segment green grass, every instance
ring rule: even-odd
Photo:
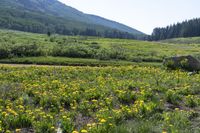
[[[0,58],[6,59],[10,59],[15,63],[14,61],[18,62],[25,62],[26,58],[24,59],[16,59],[16,57],[29,57],[27,63],[31,62],[35,62],[36,59],[32,57],[40,57],[37,59],[41,60],[41,56],[60,57],[65,57],[72,58],[77,62],[77,58],[82,58],[100,60],[108,60],[104,62],[109,62],[109,60],[120,60],[132,62],[162,62],[165,57],[175,56],[182,55],[193,55],[198,56],[200,49],[200,43],[196,44],[186,44],[182,43],[180,44],[161,42],[151,42],[134,40],[120,39],[114,39],[94,37],[78,36],[71,36],[53,35],[49,37],[43,34],[36,34],[14,31],[4,30],[0,30]],[[60,64],[57,62],[63,62],[64,58],[58,58],[62,61],[53,61],[57,64]],[[53,60],[47,58],[48,62]],[[35,61],[30,61],[29,59],[33,59]],[[53,64],[51,63],[44,62],[47,64]],[[85,63],[85,61],[81,61],[81,63]],[[71,60],[70,58],[70,62],[74,62]],[[24,60],[20,61],[19,60]]]
[[[132,65],[149,66],[161,66],[161,63],[153,62],[134,62],[119,60],[113,60],[105,61],[96,59],[92,59],[76,58],[58,57],[53,57],[47,56],[49,57],[28,57],[18,58],[4,59],[0,59],[0,63],[11,64],[28,64],[45,65],[57,65],[74,66],[117,66]]]
[[[162,42],[166,43],[181,44],[200,44],[200,37],[189,37],[187,38],[179,38],[167,39],[160,42]]]
[[[200,49],[200,43],[185,44],[177,40],[180,44],[163,42],[149,42],[133,40],[75,36],[66,36],[54,35],[50,37],[46,35],[4,30],[0,30],[0,63],[9,64],[33,64],[28,67],[24,65],[0,65],[0,132],[14,132],[19,130],[31,130],[37,132],[46,132],[55,133],[59,121],[64,132],[68,132],[86,130],[90,133],[158,133],[162,132],[177,133],[188,133],[199,132],[200,112],[199,113],[200,105],[199,91],[200,78],[200,74],[190,75],[183,71],[170,71],[162,68],[161,63],[164,57],[179,55],[187,55],[189,54],[198,56]],[[34,66],[34,64],[45,65],[69,65],[62,67]],[[8,53],[7,57],[1,56]]]

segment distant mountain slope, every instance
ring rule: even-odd
[[[131,38],[134,36],[138,36],[145,35],[139,31],[125,25],[100,17],[93,15],[86,14],[62,3],[56,0],[0,0],[0,27],[5,28],[25,31],[32,32],[44,33],[48,31],[55,32],[61,34],[69,34],[74,35],[78,34],[83,35],[97,35],[111,37]]]
[[[98,16],[92,15],[88,15],[89,19],[93,21],[92,22],[97,24],[102,25],[116,29],[120,30],[121,31],[127,32],[135,34],[145,34],[137,30],[132,28],[120,23],[106,19]]]

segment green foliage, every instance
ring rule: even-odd
[[[172,25],[168,26],[164,28],[156,28],[154,29],[152,34],[151,37],[152,40],[162,40],[171,38],[186,37],[191,37],[200,36],[200,30],[199,32],[200,26],[200,18],[196,18],[194,19],[188,20],[181,22],[183,23],[179,23]]]
[[[6,120],[2,122],[7,125],[5,126],[8,127],[10,129],[25,128],[30,128],[32,127],[32,123],[31,119],[27,116],[22,114],[17,115],[19,116],[11,116],[11,115],[6,119],[4,119]]]
[[[73,132],[73,130],[75,127],[73,124],[72,119],[71,121],[68,117],[67,120],[65,117],[61,123],[61,128],[63,132]]]
[[[29,45],[21,45],[13,47],[10,52],[11,55],[19,57],[22,57],[27,56],[25,57],[34,56],[39,56],[43,55],[42,51],[40,50],[36,44],[31,44]]]
[[[101,49],[97,52],[96,57],[100,60],[107,60],[111,59],[110,56],[110,51],[108,49],[102,48],[104,49]]]
[[[175,38],[171,39],[161,40],[160,42],[166,43],[177,44],[186,44],[191,45],[196,44],[200,44],[200,38],[198,37],[188,37],[186,38]]]
[[[9,50],[6,49],[2,47],[1,49],[0,47],[0,59],[6,58],[9,57],[10,53],[9,55]]]
[[[121,24],[108,20],[102,18],[97,16],[89,15],[83,13],[79,11],[68,6],[64,5],[58,1],[34,1],[30,0],[22,1],[14,1],[0,0],[0,28],[17,30],[35,33],[41,33],[46,34],[49,36],[53,33],[65,35],[74,35],[93,36],[97,36],[115,38],[127,38],[131,39],[142,36],[146,36],[141,32]]]
[[[170,71],[160,68],[144,66],[120,66],[116,67],[112,66],[104,67],[80,67],[70,66],[66,67],[38,66],[18,66],[0,65],[0,128],[1,132],[14,132],[18,130],[26,131],[55,133],[56,129],[60,128],[65,132],[71,132],[76,131],[80,132],[103,133],[110,133],[123,132],[127,133],[164,132],[178,132],[189,133],[198,132],[199,128],[198,124],[199,114],[198,110],[200,102],[199,93],[199,74],[189,76],[186,72],[176,71]],[[158,80],[158,77],[163,80]]]
[[[181,96],[173,91],[174,90],[168,90],[166,94],[166,100],[170,103],[175,104],[175,105],[179,103],[181,99]]]
[[[50,123],[46,121],[41,121],[43,122],[39,122],[37,126],[36,133],[54,133],[55,131],[54,127],[52,130],[53,125]]]
[[[87,58],[101,60],[123,60],[133,62],[162,62],[163,58],[169,56],[174,56],[178,54],[183,55],[198,55],[200,48],[198,44],[191,45],[183,44],[176,45],[172,44],[164,44],[140,41],[133,40],[119,39],[111,39],[91,37],[76,36],[78,37],[71,36],[51,35],[49,38],[47,35],[35,34],[21,32],[1,30],[0,33],[1,37],[0,42],[0,58],[7,59],[9,58],[15,60],[14,58],[19,57],[28,57],[49,56],[64,57],[83,58]],[[26,63],[30,63],[34,61],[28,60],[22,62]],[[54,62],[48,62],[45,64],[51,64]],[[60,64],[65,64],[64,62]]]
[[[199,106],[199,101],[200,99],[196,97],[193,95],[189,95],[185,97],[185,102],[187,106],[193,108],[197,106],[198,104]]]
[[[173,69],[173,70],[176,69],[176,65],[175,67],[174,62],[171,58],[171,60],[164,61],[164,66],[168,68]]]
[[[159,128],[159,123],[157,121],[153,120],[141,120],[137,119],[133,121],[129,121],[122,125],[119,125],[121,126],[115,128],[113,133],[115,132],[120,133],[147,133],[147,132],[149,133],[162,132],[162,130],[163,129]]]
[[[168,112],[163,114],[164,120],[164,126],[166,131],[167,129],[167,132],[192,132],[190,128],[186,128],[191,125],[189,118],[191,115],[192,117],[192,113],[190,113],[186,111],[181,110],[181,112],[177,107],[174,112]]]

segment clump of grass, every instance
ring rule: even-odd
[[[181,100],[181,96],[179,94],[172,90],[168,90],[166,93],[166,98],[167,102],[172,103],[170,104],[178,105],[179,101]]]

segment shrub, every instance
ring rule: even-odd
[[[81,58],[92,58],[95,54],[95,50],[93,50],[93,49],[86,46],[79,46],[73,45],[75,46],[66,46],[68,47],[61,46],[60,48],[56,47],[54,48],[52,53],[53,53],[54,56],[62,56],[66,57]]]
[[[98,59],[103,60],[107,60],[111,59],[110,56],[110,51],[104,48],[102,49],[101,49],[97,52],[96,57]]]
[[[166,94],[167,102],[169,102],[169,103],[177,105],[179,103],[177,102],[181,100],[181,99],[180,95],[175,92],[171,90],[168,90]]]
[[[58,112],[59,110],[59,104],[57,100],[49,97],[45,97],[47,98],[43,98],[40,102],[41,106],[45,107],[43,108],[46,109],[53,112]]]
[[[120,46],[112,46],[111,49],[110,54],[110,58],[113,59],[127,60],[128,59],[128,55],[126,49]]]
[[[71,133],[75,127],[73,124],[73,122],[69,119],[63,119],[63,121],[61,123],[61,127],[63,130],[63,132],[70,132]]]
[[[0,59],[1,59],[9,57],[10,52],[7,50],[3,48],[0,48]]]
[[[40,50],[38,46],[35,44],[32,44],[28,45],[19,45],[12,48],[11,51],[12,54],[19,57],[28,56],[40,56],[44,54],[42,54],[42,50]]]
[[[7,126],[11,128],[11,129],[22,128],[31,128],[32,127],[32,123],[31,119],[27,116],[22,114],[19,114],[19,115],[15,117],[11,115],[8,117],[6,122]]]
[[[192,108],[197,106],[198,104],[197,98],[196,97],[192,95],[188,95],[188,97],[187,95],[185,99],[185,103],[188,107],[192,107]]]
[[[55,131],[56,130],[51,128],[54,126],[50,123],[46,121],[41,121],[43,122],[39,122],[37,128],[36,129],[36,133],[54,133]]]
[[[118,97],[119,101],[124,104],[129,104],[134,103],[135,99],[136,101],[136,95],[135,97],[134,93],[128,92],[124,93],[121,93]]]
[[[174,112],[168,112],[163,114],[164,120],[164,126],[163,124],[164,128],[168,131],[166,132],[181,132],[186,131],[187,133],[187,128],[185,127],[189,127],[191,124],[189,119],[191,115],[189,112],[185,111],[181,111],[177,108]]]

